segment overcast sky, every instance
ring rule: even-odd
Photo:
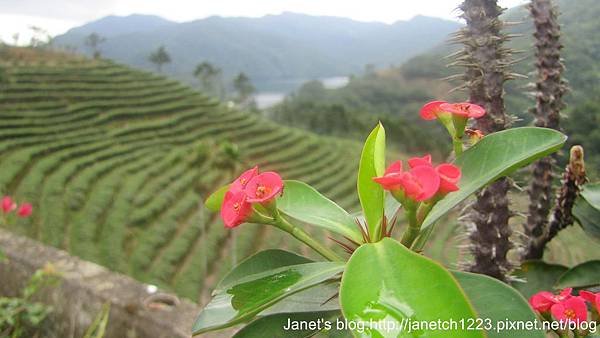
[[[22,41],[29,39],[28,27],[32,25],[44,28],[52,35],[60,34],[73,27],[98,19],[107,15],[154,14],[174,21],[183,22],[215,15],[224,16],[235,16],[258,17],[268,14],[278,14],[284,11],[288,11],[316,15],[342,16],[362,21],[377,21],[391,23],[400,20],[406,20],[418,15],[424,15],[456,20],[458,13],[456,9],[461,0],[247,0],[74,0],[0,0],[0,39],[11,42],[13,33],[20,33]],[[499,0],[502,7],[512,7],[526,2],[526,0]]]

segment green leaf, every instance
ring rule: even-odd
[[[259,318],[248,325],[253,327],[246,332],[246,326],[241,332],[245,334],[253,334],[259,330],[277,330],[276,324],[282,318],[282,314],[286,314],[289,316],[296,316],[292,313],[300,313],[300,316],[305,316],[301,313],[315,313],[328,314],[334,312],[340,313],[338,299],[334,297],[337,293],[339,289],[339,282],[332,282],[328,283],[322,283],[299,292],[287,297],[274,305],[261,312],[256,316]],[[282,250],[275,249],[262,251],[245,260],[229,273],[224,278],[217,287],[217,290],[222,290],[229,287],[241,279],[251,275],[286,266],[313,262],[307,258]],[[272,334],[266,334],[263,336],[283,336],[277,331]]]
[[[212,212],[219,212],[224,199],[225,195],[229,188],[229,184],[221,187],[210,195],[206,200],[205,202],[205,206]]]
[[[288,251],[276,249],[267,250],[261,251],[247,258],[238,264],[235,268],[225,275],[216,288],[218,290],[223,289],[248,276],[260,273],[282,267],[313,262],[313,261],[307,258]]]
[[[561,275],[565,273],[568,269],[568,267],[555,264],[551,264],[537,260],[522,262],[521,267],[514,272],[514,275],[524,281],[516,281],[512,283],[512,286],[520,292],[525,298],[529,299],[534,294],[541,291],[553,291],[555,283],[557,282]]]
[[[101,310],[93,322],[88,328],[85,333],[84,338],[103,338],[105,334],[108,321],[110,313],[110,307],[111,303],[108,302],[103,305]]]
[[[586,233],[596,239],[600,239],[600,183],[596,183],[592,184],[585,184],[579,196],[576,200],[572,211],[573,215]]]
[[[510,129],[488,135],[457,158],[455,162],[462,170],[462,176],[459,186],[460,190],[449,194],[436,204],[424,221],[422,227],[423,231],[428,228],[453,208],[472,194],[499,178],[508,175],[516,170],[529,164],[536,160],[559,150],[566,141],[566,136],[559,132],[551,129],[532,127],[523,127]]]
[[[561,289],[570,287],[575,288],[582,288],[596,286],[600,285],[600,260],[591,260],[578,265],[570,269],[563,274],[558,281],[555,286],[557,289]]]
[[[261,318],[249,324],[234,335],[234,338],[262,338],[267,337],[290,338],[301,338],[313,336],[315,333],[327,328],[325,323],[328,321],[332,328],[335,324],[335,319],[342,315],[338,309],[333,311],[319,312],[287,313],[281,313]],[[310,327],[307,325],[314,325]]]
[[[279,209],[287,215],[302,222],[308,223],[342,235],[352,239],[357,242],[361,242],[362,238],[353,217],[337,204],[321,194],[317,190],[306,184],[299,181],[287,180],[285,183],[283,196],[277,200],[277,205]]]
[[[528,303],[518,291],[508,285],[490,277],[484,275],[455,271],[453,274],[467,295],[471,303],[475,307],[476,311],[484,326],[495,328],[487,331],[487,337],[492,338],[546,338],[545,332],[532,330],[517,330],[510,327],[510,322],[533,322],[537,320],[536,314],[533,312]],[[499,329],[504,327],[504,331]]]
[[[357,184],[359,198],[371,236],[374,237],[378,235],[380,226],[380,221],[384,211],[384,200],[385,196],[383,188],[372,179],[375,177],[382,176],[385,170],[385,131],[380,122],[373,130],[367,138],[363,148],[360,160]]]
[[[352,255],[343,274],[340,291],[340,303],[346,320],[368,325],[370,320],[376,322],[385,321],[388,327],[395,325],[398,331],[386,331],[382,324],[374,328],[366,328],[364,332],[354,331],[356,337],[408,337],[408,330],[399,328],[405,318],[413,321],[466,320],[476,318],[476,313],[455,279],[447,270],[437,263],[408,249],[393,239],[385,238],[376,243],[362,245]],[[482,331],[457,330],[432,330],[413,332],[414,336],[431,337],[485,337]]]
[[[230,273],[213,293],[213,298],[200,314],[193,327],[193,333],[197,334],[224,328],[250,320],[264,310],[276,304],[283,299],[331,279],[336,275],[343,271],[344,265],[340,263],[328,262],[315,262],[300,264],[284,265],[295,260],[303,260],[300,256],[295,257],[278,249],[279,254],[286,255],[281,261],[276,257],[277,253],[272,251],[253,256],[242,263],[240,270],[235,269]],[[266,266],[277,266],[281,266],[271,269],[265,269]],[[244,272],[252,274],[242,277]]]

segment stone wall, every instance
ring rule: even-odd
[[[51,263],[61,275],[61,283],[55,287],[46,289],[37,296],[37,300],[53,306],[54,310],[49,319],[45,323],[43,337],[54,338],[81,337],[100,311],[103,304],[107,302],[111,303],[109,322],[105,338],[169,338],[190,337],[190,331],[195,317],[199,311],[197,304],[178,299],[173,295],[162,293],[149,293],[147,286],[119,273],[112,272],[96,264],[73,257],[64,251],[43,245],[38,242],[0,230],[0,248],[9,259],[0,264],[0,296],[15,296],[36,270],[44,267],[47,262]]]

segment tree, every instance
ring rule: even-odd
[[[156,65],[158,72],[162,72],[162,67],[163,65],[171,62],[171,60],[170,56],[166,50],[164,46],[160,46],[155,52],[151,53],[149,57],[149,61]]]
[[[255,87],[252,84],[248,76],[245,73],[241,72],[234,78],[233,85],[235,92],[236,90],[237,96],[236,101],[239,103],[248,103],[252,95],[255,91]]]
[[[30,40],[30,46],[33,47],[39,47],[43,45],[44,44],[48,44],[51,42],[52,38],[46,30],[40,27],[36,26],[29,26],[29,28],[32,32],[32,36]]]
[[[96,59],[100,58],[101,54],[99,47],[100,44],[106,41],[107,40],[103,37],[96,33],[92,33],[86,37],[84,41],[84,44],[91,49],[93,53],[93,57]]]
[[[199,79],[203,90],[209,93],[217,95],[221,98],[223,93],[222,78],[221,79],[222,71],[219,67],[217,67],[206,61],[197,65],[194,72],[194,76]]]
[[[16,33],[12,35],[13,43],[14,46],[17,46],[19,41],[20,34],[18,33]]]

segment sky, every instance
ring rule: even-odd
[[[0,40],[13,43],[13,34],[19,33],[20,44],[30,40],[31,35],[30,26],[37,26],[45,29],[52,36],[64,33],[69,29],[109,15],[150,14],[157,15],[173,21],[184,22],[216,15],[225,16],[259,17],[269,14],[279,14],[285,11],[316,15],[339,16],[361,21],[376,21],[390,23],[400,20],[407,20],[417,15],[423,15],[456,20],[459,13],[456,9],[462,0],[217,0],[55,0],[0,0]],[[511,7],[525,3],[527,0],[498,0],[502,7]]]

